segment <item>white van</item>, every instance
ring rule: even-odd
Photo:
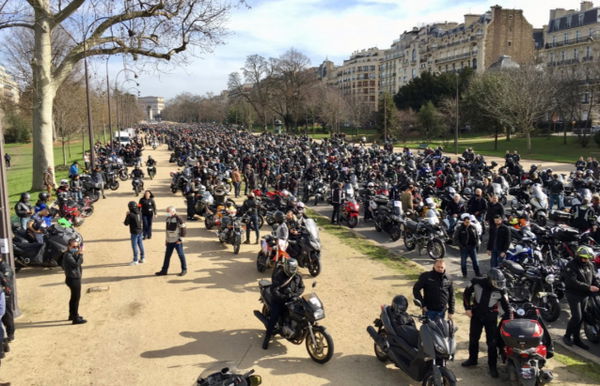
[[[114,140],[118,142],[120,145],[125,146],[131,143],[133,141],[132,140],[128,131],[118,131],[114,133]]]

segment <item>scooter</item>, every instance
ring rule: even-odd
[[[451,370],[446,367],[447,361],[455,359],[456,343],[454,336],[457,329],[451,320],[445,320],[441,318],[430,320],[424,315],[405,315],[411,318],[408,324],[398,325],[394,322],[393,313],[391,306],[381,306],[381,316],[374,321],[374,326],[368,326],[367,331],[374,341],[375,356],[382,362],[390,361],[413,379],[420,382],[424,385],[447,386],[453,386],[457,384],[457,379]],[[413,318],[418,319],[422,324],[418,331],[415,325]],[[417,299],[413,303],[422,309],[422,304]]]

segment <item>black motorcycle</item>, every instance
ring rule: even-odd
[[[305,341],[307,351],[310,357],[316,362],[322,364],[327,362],[332,358],[334,351],[334,344],[331,335],[327,332],[325,327],[318,324],[319,321],[325,318],[324,308],[322,302],[315,293],[294,298],[286,303],[286,311],[280,322],[276,327],[275,332],[294,344],[301,344]],[[261,295],[260,300],[263,304],[262,312],[255,310],[254,314],[267,328],[270,315],[271,300],[273,295],[271,294],[272,284],[269,280],[259,280],[259,287]]]
[[[241,220],[233,216],[227,215],[222,218],[221,222],[221,226],[218,233],[219,242],[223,244],[227,243],[233,245],[233,253],[237,255],[239,253],[241,244],[242,230]]]
[[[398,214],[394,212],[395,208],[389,206],[389,200],[384,196],[375,196],[373,200],[376,206],[375,208],[371,204],[371,211],[374,225],[377,232],[383,231],[390,235],[391,241],[398,241],[402,235],[402,219]]]
[[[147,166],[147,172],[151,180],[153,179],[156,174],[156,168],[153,164],[152,166]]]
[[[127,181],[129,177],[129,175],[127,167],[123,165],[121,165],[118,171],[118,176],[121,181]]]
[[[374,341],[374,349],[376,357],[383,362],[390,361],[413,379],[420,382],[425,386],[429,385],[450,386],[456,385],[457,381],[455,375],[447,366],[447,362],[454,359],[456,348],[456,342],[454,336],[456,329],[452,321],[439,318],[432,320],[423,315],[406,315],[408,323],[399,325],[394,319],[393,312],[391,306],[382,306],[380,317],[374,321],[374,326],[368,326],[367,331]],[[418,331],[412,318],[418,319],[422,324]],[[415,299],[416,306],[421,307],[421,303]]]
[[[592,295],[588,299],[584,313],[583,322],[583,326],[584,332],[588,340],[593,343],[600,343],[600,297],[597,293]]]
[[[553,379],[552,371],[542,370],[547,360],[547,347],[543,343],[544,329],[540,321],[540,309],[530,303],[511,304],[510,318],[501,321],[499,328],[503,344],[503,355],[507,360],[507,368],[511,383],[526,386],[536,386],[548,383]]]
[[[403,235],[405,248],[409,251],[411,251],[418,247],[419,254],[425,248],[430,259],[440,259],[444,257],[446,252],[446,248],[444,242],[448,237],[445,233],[444,229],[438,224],[433,224],[428,221],[424,220],[418,222],[407,218],[404,223]]]
[[[104,173],[105,183],[106,188],[110,189],[110,190],[114,191],[118,190],[120,184],[118,180],[114,170],[109,170]]]
[[[133,177],[132,175],[133,180],[132,181],[132,185],[134,192],[135,196],[138,196],[142,191],[144,187],[144,185],[143,181],[141,177]]]
[[[257,386],[262,384],[262,377],[254,374],[254,370],[242,373],[233,368],[225,367],[216,372],[211,369],[204,371],[197,380],[195,386],[229,386],[233,385],[242,386]]]
[[[302,227],[300,233],[297,238],[290,237],[289,244],[287,251],[291,257],[296,259],[300,267],[304,267],[308,268],[310,275],[314,277],[318,276],[321,270],[320,251],[320,241],[318,227],[316,223],[313,219],[305,219]]]

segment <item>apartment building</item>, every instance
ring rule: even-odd
[[[6,69],[2,66],[0,66],[0,97],[11,99],[16,105],[19,101],[19,93],[18,86],[16,82],[12,76],[6,72]]]
[[[396,93],[398,89],[425,71],[434,72],[443,72],[456,71],[466,68],[471,68],[478,72],[482,72],[486,70],[501,57],[509,56],[517,63],[533,62],[535,42],[532,25],[524,17],[522,10],[512,9],[505,9],[499,6],[493,6],[489,11],[481,15],[465,14],[463,23],[437,23],[418,28],[403,33],[384,54],[384,59],[380,68],[380,82],[382,91]]]

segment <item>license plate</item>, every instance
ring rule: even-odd
[[[523,379],[532,379],[534,375],[534,369],[530,368],[521,368],[521,375]]]

